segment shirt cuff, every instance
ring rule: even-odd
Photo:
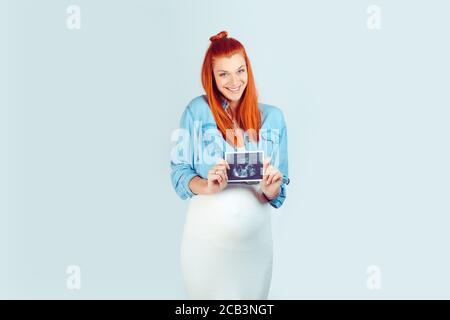
[[[284,202],[286,198],[286,184],[287,186],[290,182],[290,179],[284,175],[282,183],[280,187],[280,191],[279,195],[275,198],[271,200],[269,200],[269,204],[273,207],[277,209],[281,207]]]
[[[193,193],[189,187],[189,183],[192,179],[193,178],[199,175],[195,172],[191,172],[191,173],[186,174],[183,176],[181,185],[182,185],[184,190],[183,199],[191,198],[197,194],[195,194]]]

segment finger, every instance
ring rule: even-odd
[[[218,159],[216,163],[216,165],[223,165],[227,168],[230,169],[229,165],[226,160],[222,159]]]
[[[267,158],[263,161],[263,172],[265,173],[267,169],[269,166],[271,158],[269,157]]]
[[[213,181],[217,181],[215,180],[219,181],[220,175],[214,173],[210,173],[208,176],[208,180]]]
[[[219,165],[216,165],[213,169],[215,170],[226,171],[227,167],[223,164]]]
[[[268,176],[266,183],[268,185],[270,185],[272,182],[271,183],[273,176],[274,173],[270,173]]]
[[[227,180],[228,180],[228,178],[226,172],[225,167],[220,168],[222,169],[214,169],[210,170],[211,174],[220,178],[216,179],[221,183]]]
[[[260,180],[260,185],[266,184],[265,183],[265,177],[263,174],[261,181]]]
[[[221,181],[223,183],[225,183],[227,180],[227,175],[223,172],[220,173]]]
[[[211,181],[219,181],[219,183],[221,178],[219,174],[216,174],[214,170],[210,170],[208,175],[208,179]]]
[[[263,178],[262,182],[267,185],[268,180],[270,172],[270,166],[266,168],[263,173]]]
[[[274,177],[278,172],[278,170],[274,169],[276,168],[270,167],[270,170],[268,180],[267,179],[268,184],[272,184],[273,179]]]
[[[274,177],[273,182],[274,183],[275,183],[281,180],[282,180],[283,177],[281,173],[279,173]]]
[[[269,164],[265,171],[264,175],[268,177],[270,175],[272,171],[272,168]]]
[[[263,175],[266,175],[267,167],[268,169],[269,163],[266,161],[264,161],[263,164]]]
[[[213,168],[213,173],[216,174],[224,174],[222,175],[227,176],[227,172],[225,167],[219,167],[214,169]]]
[[[226,175],[226,171],[225,167],[219,167],[215,169],[214,170],[214,174],[217,174],[224,178],[225,178],[227,174]]]
[[[276,171],[272,172],[269,182],[270,181],[269,185],[270,184],[271,184],[275,182],[277,181],[275,180],[278,180],[280,176],[280,172],[279,171]]]

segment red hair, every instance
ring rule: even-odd
[[[224,138],[234,146],[238,145],[237,137],[233,136],[230,142],[226,135],[227,129],[233,129],[233,125],[232,121],[221,105],[224,98],[218,89],[213,73],[213,62],[215,58],[226,57],[230,57],[237,53],[241,54],[245,59],[248,78],[246,87],[241,97],[236,116],[237,123],[240,128],[246,130],[253,141],[258,141],[258,134],[261,124],[261,118],[258,106],[258,101],[256,88],[250,61],[242,44],[236,39],[227,37],[228,33],[223,31],[210,38],[211,43],[205,54],[201,74],[202,84],[206,94],[209,105],[218,127]]]

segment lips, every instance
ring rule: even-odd
[[[225,88],[232,92],[235,93],[239,92],[239,91],[241,87],[241,86],[233,88],[229,87],[227,87]]]

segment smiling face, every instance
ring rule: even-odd
[[[214,59],[213,71],[218,90],[222,93],[222,95],[230,101],[235,103],[239,101],[247,85],[248,77],[245,59],[241,54],[235,54],[230,57],[222,57]]]

